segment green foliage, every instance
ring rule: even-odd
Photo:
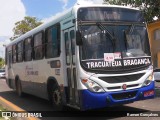
[[[38,18],[32,17],[27,16],[25,17],[24,18],[24,19],[15,23],[15,27],[13,28],[14,36],[9,39],[13,40],[18,37],[33,29],[43,23],[41,22],[40,22],[36,19]]]
[[[158,17],[159,21],[160,19],[160,0],[105,0],[103,1],[110,4],[119,5],[129,5],[133,7],[139,7],[141,11],[142,10],[144,12],[144,16],[145,16],[147,22],[150,22],[155,21],[153,19],[155,16]]]
[[[3,58],[0,58],[0,68],[3,68],[5,64],[5,62]]]

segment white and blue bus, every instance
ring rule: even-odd
[[[122,6],[102,5],[93,4],[89,5],[84,5],[78,4],[60,16],[55,18],[49,22],[38,27],[28,32],[10,43],[6,47],[6,80],[9,87],[16,90],[19,96],[21,96],[25,93],[31,94],[51,101],[55,109],[60,110],[65,106],[68,106],[83,110],[107,107],[122,104],[131,103],[136,101],[154,98],[154,85],[153,70],[151,58],[150,48],[146,24],[141,11],[137,9]]]

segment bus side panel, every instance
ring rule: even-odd
[[[36,75],[34,75],[32,81],[34,85],[33,90],[34,88],[34,90],[33,94],[39,97],[46,99],[48,99],[47,83],[48,79],[51,78],[55,78],[59,85],[64,84],[64,82],[62,78],[62,69],[60,68],[54,68],[54,66],[52,64],[53,62],[60,61],[59,59],[61,58],[53,58],[51,59],[47,59],[39,60],[37,63],[37,61],[33,63],[33,68],[36,73]]]

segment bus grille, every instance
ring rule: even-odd
[[[121,89],[123,87],[121,86],[115,86],[113,87],[107,87],[108,91],[109,90]],[[127,88],[130,88],[139,86],[139,84],[134,84],[130,85],[127,85]]]
[[[141,74],[128,75],[122,76],[118,76],[104,77],[100,77],[98,78],[108,83],[117,83],[130,82],[138,80],[145,74],[143,73],[139,73]]]
[[[112,97],[116,100],[128,99],[133,98],[136,96],[137,92],[138,91],[134,91],[132,92],[120,93],[112,94]]]

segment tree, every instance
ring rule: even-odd
[[[14,34],[13,37],[9,38],[12,40],[13,40],[18,37],[33,29],[38,26],[42,24],[42,22],[38,21],[36,17],[33,17],[27,16],[25,17],[24,18],[24,19],[15,23],[15,27],[13,29]]]
[[[3,58],[0,58],[0,68],[3,68],[5,64],[5,62]]]
[[[147,22],[151,22],[155,20],[153,19],[155,16],[159,19],[157,20],[160,20],[160,13],[159,15],[160,11],[160,0],[104,0],[104,2],[106,2],[110,4],[121,5],[129,5],[133,7],[139,7],[141,11],[142,10],[144,14],[144,16]]]

